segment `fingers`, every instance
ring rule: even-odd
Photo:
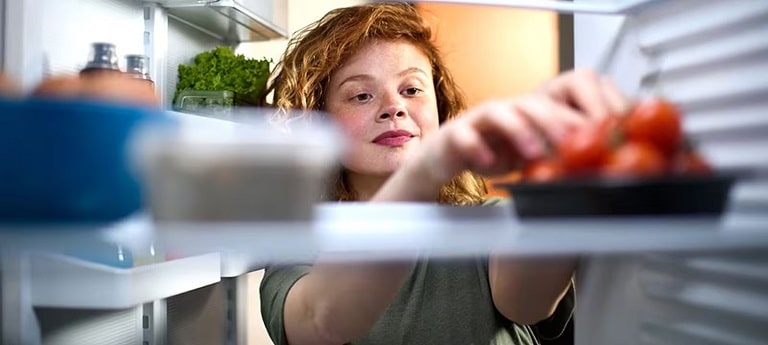
[[[540,157],[544,152],[544,145],[536,130],[529,125],[523,116],[514,113],[511,101],[487,103],[465,114],[457,120],[446,125],[442,131],[443,138],[442,142],[443,148],[434,151],[440,158],[435,161],[441,163],[441,170],[453,174],[467,169],[486,174],[494,174],[511,170],[524,161]]]
[[[572,129],[585,126],[587,121],[581,114],[562,104],[542,95],[532,95],[509,101],[488,103],[469,114],[457,125],[469,128],[461,133],[467,137],[465,143],[473,142],[484,142],[491,150],[495,150],[499,144],[512,149],[520,158],[531,160],[546,154],[546,142],[555,143]]]
[[[480,133],[486,142],[497,143],[491,147],[502,145],[501,147],[514,148],[518,155],[525,159],[531,159],[539,157],[545,153],[545,148],[541,136],[537,130],[515,107],[516,101],[494,102],[484,109],[480,115],[476,118],[474,126]]]
[[[494,155],[491,149],[486,142],[481,136],[479,132],[468,126],[455,126],[450,134],[449,143],[451,151],[457,153],[458,161],[454,163],[457,167],[450,170],[455,170],[454,173],[468,169],[484,169],[493,164],[494,159]]]
[[[551,142],[556,142],[572,129],[587,125],[587,120],[582,114],[571,108],[548,97],[541,95],[533,95],[521,99],[513,105],[515,108],[530,121],[533,126],[541,130]]]
[[[611,80],[589,71],[576,71],[562,75],[542,88],[542,92],[511,100],[487,103],[471,110],[455,121],[447,124],[442,139],[443,147],[432,152],[440,157],[440,169],[446,168],[454,173],[468,168],[480,173],[499,173],[512,170],[525,161],[539,158],[547,153],[547,142],[555,144],[571,131],[597,122],[607,117],[625,113],[632,104],[619,90]]]
[[[624,114],[629,106],[629,102],[610,79],[599,75],[589,70],[576,70],[563,74],[543,87],[543,92],[557,100],[571,105],[590,120],[599,121],[610,115]]]
[[[572,129],[587,125],[588,121],[582,114],[563,104],[544,95],[536,94],[516,99],[487,103],[466,114],[448,128],[449,155],[453,154],[461,157],[460,161],[464,169],[479,169],[489,171],[496,171],[513,168],[522,162],[539,158],[547,153],[547,142],[555,143]]]
[[[590,120],[598,121],[609,114],[601,89],[602,85],[597,75],[591,71],[585,70],[579,70],[566,73],[558,77],[550,82],[545,89],[545,93],[554,98],[564,103],[571,104],[577,110],[584,114]]]

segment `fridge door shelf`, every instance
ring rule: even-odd
[[[60,255],[38,254],[28,254],[29,264],[31,303],[37,307],[92,309],[124,309],[176,295],[215,283],[220,281],[220,257],[218,253],[212,253],[126,269],[116,268]]]

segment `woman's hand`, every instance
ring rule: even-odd
[[[584,116],[593,121],[598,121],[607,116],[624,114],[630,110],[632,103],[616,86],[612,79],[606,76],[601,76],[588,69],[580,69],[567,72],[543,84],[537,92],[547,96],[560,103],[566,104],[576,109]]]
[[[419,165],[429,178],[437,183],[444,183],[463,170],[470,170],[489,176],[505,173],[521,167],[525,162],[546,155],[551,143],[555,143],[572,129],[593,124],[606,117],[626,113],[631,104],[610,79],[585,70],[565,73],[545,84],[535,93],[509,100],[489,102],[469,110],[461,117],[444,125],[439,132],[426,140],[422,148],[410,163]]]

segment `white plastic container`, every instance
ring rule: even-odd
[[[272,109],[242,109],[237,111],[253,113],[238,118],[256,119],[245,123],[237,123],[176,113],[182,124],[173,130],[146,133],[138,138],[136,156],[143,178],[151,214],[156,221],[306,221],[312,218],[315,203],[321,200],[326,188],[329,174],[337,168],[341,139],[336,130],[325,121],[316,121],[327,117],[319,113],[312,115],[313,121],[294,121],[288,126],[273,126],[267,119]]]

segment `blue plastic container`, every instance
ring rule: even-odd
[[[138,179],[128,157],[129,144],[133,134],[144,125],[165,125],[173,123],[161,110],[103,103],[93,101],[32,99],[19,101],[0,100],[0,223],[93,224],[112,222],[139,210],[142,206],[142,194]]]

